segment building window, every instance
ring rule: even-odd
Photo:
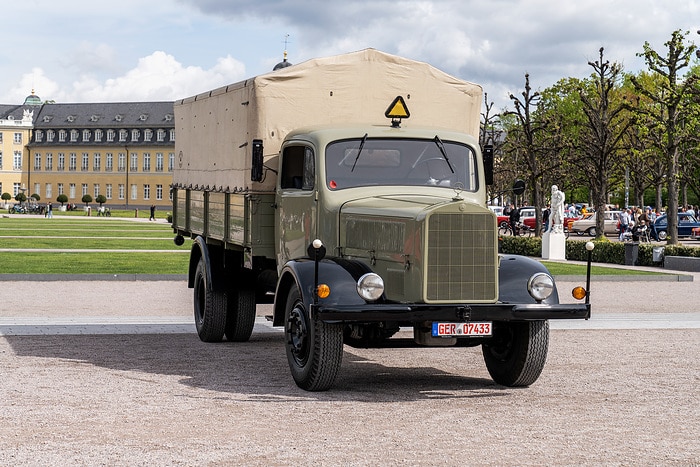
[[[143,156],[143,171],[146,172],[150,172],[150,170],[151,158],[150,153],[144,153]]]
[[[131,198],[132,200],[136,200],[137,198],[137,185],[133,184],[131,186]]]
[[[169,153],[168,167],[168,171],[171,172],[173,172],[174,166],[174,161],[175,157],[174,153]]]
[[[144,130],[144,141],[149,142],[152,140],[153,135],[153,131],[151,129],[148,129]]]
[[[69,186],[69,198],[71,199],[75,199],[76,190],[76,186],[75,183],[70,183]]]
[[[149,200],[150,198],[150,186],[149,184],[145,184],[144,187],[144,200]]]
[[[83,153],[82,156],[82,160],[81,171],[87,171],[89,167],[89,154],[87,153]]]
[[[34,193],[38,195],[41,195],[40,183],[35,183],[34,188]]]
[[[140,130],[136,129],[132,129],[131,135],[131,141],[134,142],[138,142],[140,137]]]
[[[2,170],[3,166],[3,154],[1,150],[0,152],[0,170]],[[0,191],[1,193],[1,189]]]
[[[101,142],[103,138],[103,135],[104,133],[102,129],[96,129],[95,132],[95,142]]]
[[[51,171],[53,168],[53,157],[52,153],[47,153],[46,156],[46,161],[45,170],[47,171]]]
[[[3,134],[4,133],[0,132],[0,144],[4,143],[3,142]]]
[[[34,170],[36,171],[40,171],[41,169],[41,155],[40,153],[36,153],[34,157]]]
[[[19,182],[15,182],[14,184],[13,182],[13,197],[15,197],[19,194],[20,188],[20,184]]]
[[[163,198],[163,185],[161,184],[157,184],[156,187],[156,199],[158,200],[162,200]]]
[[[99,153],[94,153],[93,164],[93,171],[98,173],[101,169],[101,154]]]
[[[169,131],[170,137],[170,141],[173,142],[175,141],[175,131],[176,130],[172,129]]]
[[[63,153],[58,153],[58,161],[57,170],[60,171],[64,171],[65,169],[65,154]]]
[[[112,198],[113,191],[112,186],[112,184],[106,184],[106,198],[109,200],[113,199]]]
[[[35,133],[35,141],[38,142],[42,142],[43,138],[43,131],[41,130],[37,130]],[[2,140],[0,135],[0,143],[2,143]],[[1,132],[0,134],[1,136]]]
[[[14,141],[12,141],[16,144],[22,144],[22,133],[14,133]]]
[[[112,142],[114,141],[116,133],[115,130],[111,129],[108,129],[107,132],[107,141],[111,143]]]
[[[94,196],[95,201],[100,194],[100,185],[98,184],[94,184],[94,191],[93,189]]]
[[[164,158],[163,153],[156,153],[156,172],[163,172],[164,162]]]
[[[88,184],[84,183],[81,186],[82,197],[88,194]]]
[[[57,184],[58,194],[60,195],[64,194],[64,185],[63,183],[59,183]],[[48,193],[47,196],[48,198]]]
[[[128,131],[125,129],[121,129],[119,132],[119,141],[122,142],[126,142],[127,140],[128,135]]]
[[[59,141],[60,142],[62,143],[66,141],[67,134],[66,130],[59,130],[59,135],[58,133]],[[51,141],[53,141],[53,138],[51,138]]]
[[[125,171],[126,163],[126,154],[124,153],[119,153],[118,156],[118,170],[119,172],[123,172]],[[122,199],[124,198],[119,198]]]
[[[47,133],[47,142],[53,142],[55,138],[55,131],[53,130],[48,130]]]
[[[125,199],[125,185],[123,184],[119,184],[118,187],[118,199],[123,200]]]
[[[16,170],[22,170],[22,152],[20,151],[14,151],[13,158],[13,169]]]
[[[132,153],[131,156],[130,171],[135,172],[137,172],[138,168],[138,157],[137,153]]]
[[[69,171],[76,171],[77,169],[77,155],[74,153],[70,153],[69,160]]]
[[[111,153],[106,153],[106,160],[105,171],[110,172],[113,170],[113,154]]]
[[[87,129],[84,129],[83,132],[83,142],[89,142],[90,140],[91,131]]]
[[[160,142],[164,142],[166,137],[166,132],[164,129],[161,129],[157,130],[157,141]]]
[[[47,200],[51,200],[52,196],[53,196],[52,191],[52,185],[49,183],[48,182],[45,186],[45,193]]]
[[[78,130],[73,129],[73,130],[70,131],[70,141],[73,142],[77,142],[78,140],[79,134]]]

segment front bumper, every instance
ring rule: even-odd
[[[340,322],[355,323],[389,321],[418,323],[428,321],[455,322],[484,321],[524,321],[558,319],[590,319],[591,308],[589,303],[575,304],[520,304],[498,303],[496,304],[443,305],[411,304],[376,304],[354,305],[326,305],[316,304],[312,305],[312,313],[324,322]]]

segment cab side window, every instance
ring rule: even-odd
[[[309,147],[301,146],[289,146],[284,149],[282,157],[282,168],[280,178],[280,187],[283,189],[288,189],[313,190],[314,186],[315,171],[314,156],[313,150]]]

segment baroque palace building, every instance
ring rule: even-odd
[[[0,193],[9,192],[13,197],[21,190],[28,197],[37,193],[42,203],[55,202],[58,195],[65,194],[69,203],[81,205],[83,196],[89,194],[95,200],[99,194],[105,196],[107,206],[120,209],[145,208],[153,205],[164,208],[172,206],[170,189],[174,161],[175,139],[173,102],[87,103],[44,103],[32,92],[21,106],[0,106]],[[7,160],[12,153],[11,166]]]

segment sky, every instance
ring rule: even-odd
[[[621,63],[627,72],[638,72],[646,67],[639,56],[646,41],[660,53],[674,30],[690,31],[687,41],[700,45],[700,0],[392,0],[121,0],[117,1],[57,0],[3,1],[0,10],[2,41],[0,48],[0,104],[21,104],[33,90],[41,99],[59,103],[157,101],[176,100],[271,71],[287,49],[289,62],[298,63],[314,58],[372,48],[430,64],[458,78],[481,84],[496,109],[512,107],[508,95],[522,93],[527,72],[533,90],[543,90],[565,77],[587,78],[593,70],[587,63],[599,59],[599,48],[605,47],[605,60]]]

